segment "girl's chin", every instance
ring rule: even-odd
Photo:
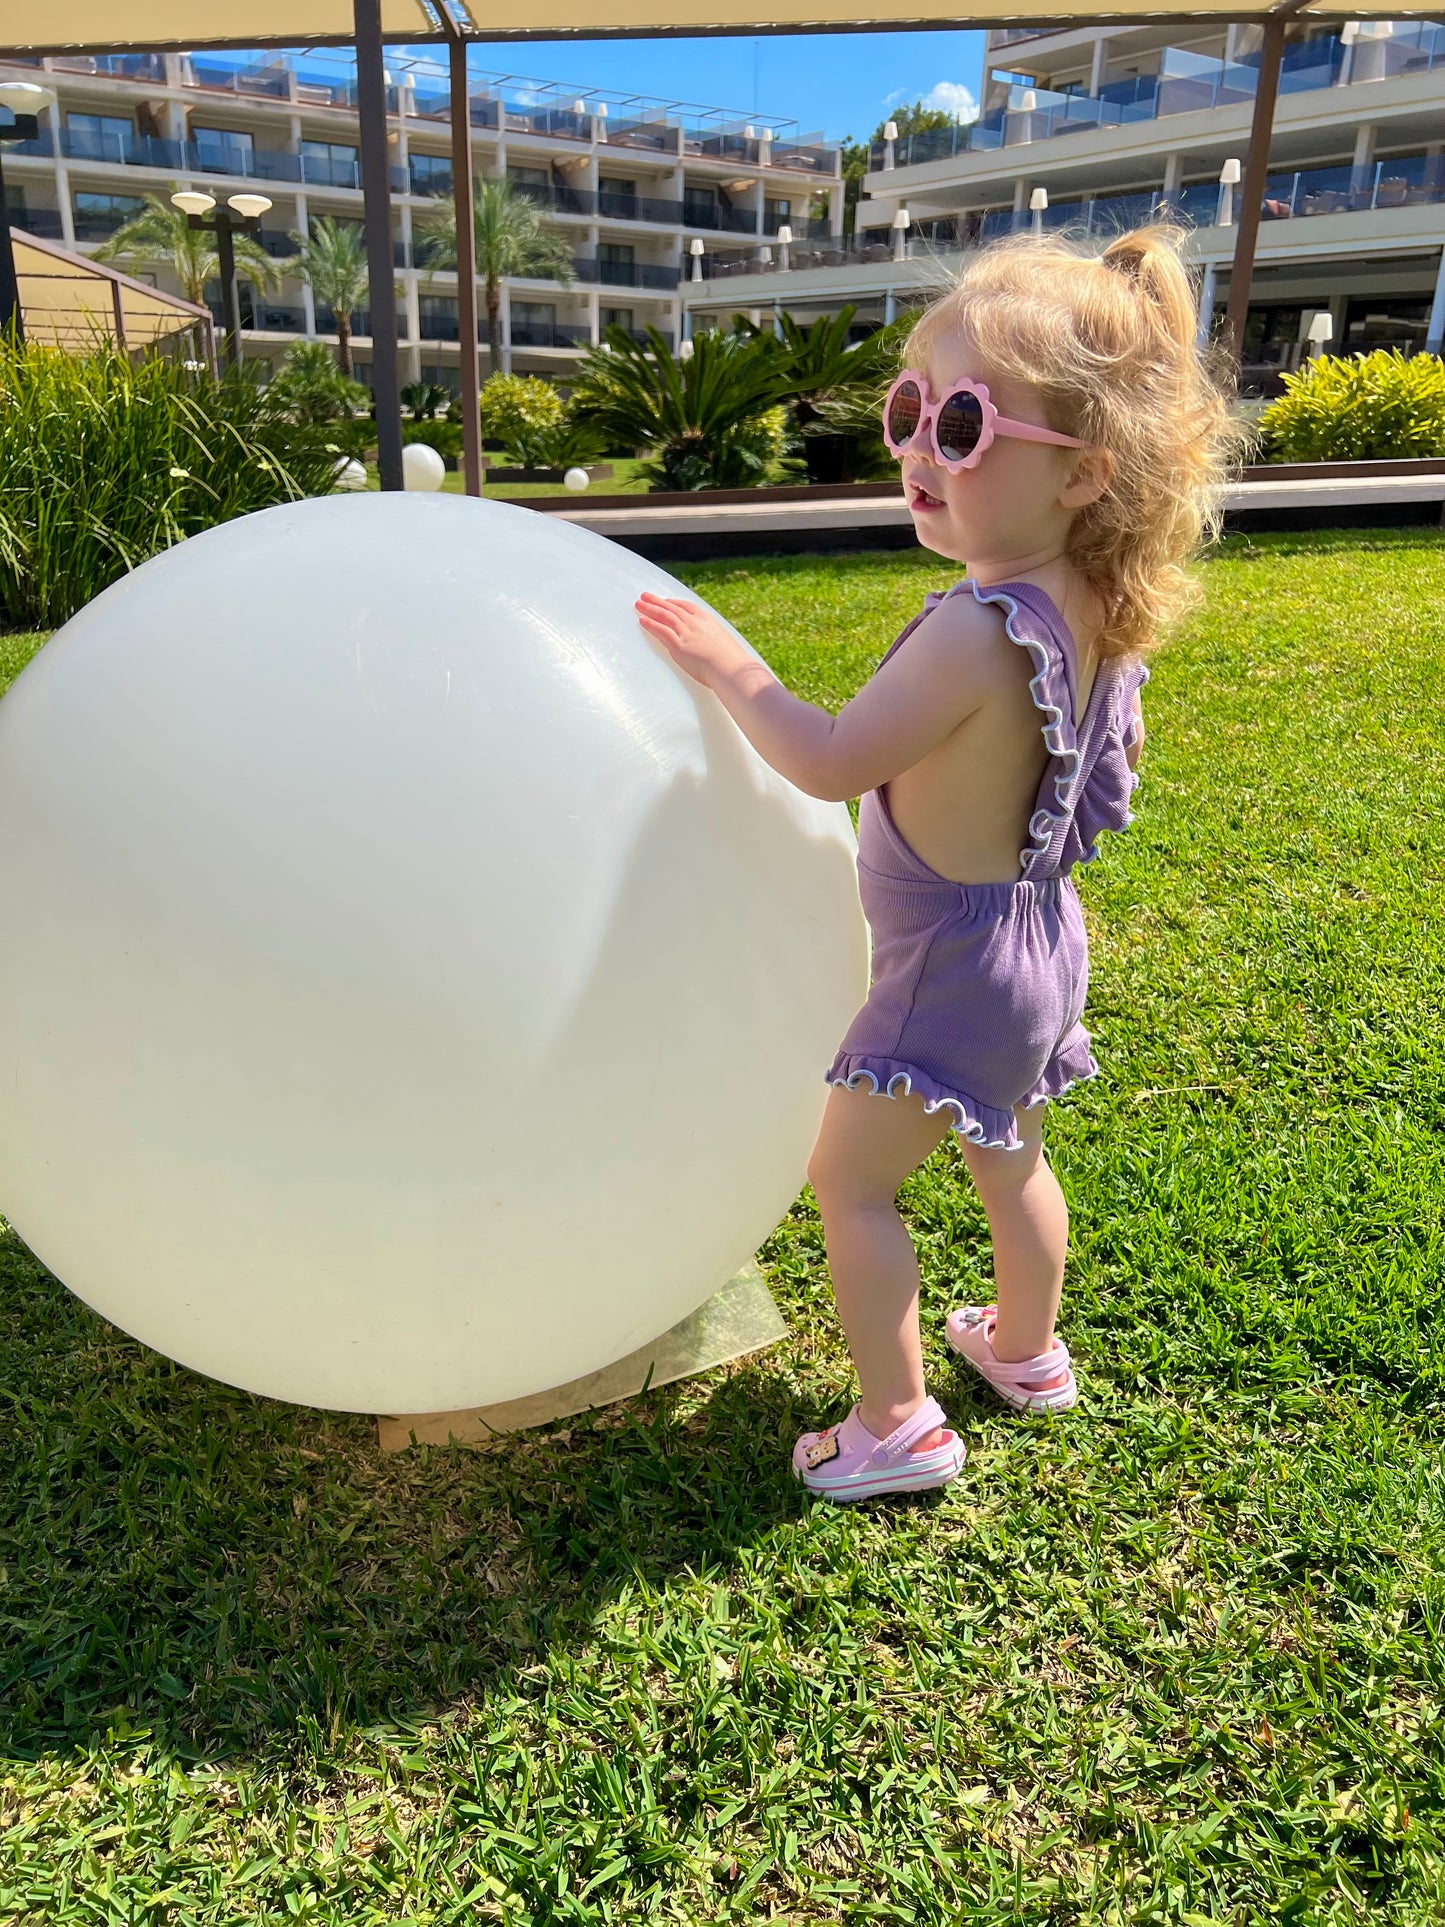
[[[947,515],[938,516],[921,514],[915,511],[913,517],[915,534],[920,544],[934,552],[953,560],[967,560],[967,549],[960,534],[951,528]]]

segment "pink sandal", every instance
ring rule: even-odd
[[[947,1428],[945,1414],[934,1399],[929,1398],[886,1439],[878,1439],[862,1425],[856,1404],[839,1426],[803,1434],[795,1445],[792,1462],[795,1474],[812,1493],[843,1502],[889,1493],[932,1490],[947,1485],[959,1474],[967,1451],[959,1436]],[[936,1428],[945,1430],[942,1444],[926,1452],[911,1452],[910,1445]]]
[[[946,1341],[952,1350],[967,1361],[1006,1402],[1020,1411],[1068,1410],[1077,1402],[1078,1390],[1067,1347],[1056,1337],[1048,1353],[1021,1361],[1002,1361],[993,1356],[992,1339],[997,1320],[997,1306],[968,1306],[951,1311],[946,1322]]]

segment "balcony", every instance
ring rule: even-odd
[[[58,241],[64,237],[60,213],[57,209],[12,207],[8,211],[9,224],[12,230]],[[83,236],[77,224],[76,239],[103,239],[112,230],[107,228],[103,234]]]
[[[228,93],[239,97],[287,100],[290,96],[290,69],[283,64],[270,62],[250,67],[230,67],[191,57],[186,65],[185,84],[194,88]]]
[[[970,152],[991,151],[1103,127],[1157,120],[1174,114],[1245,105],[1254,101],[1258,60],[1229,63],[1175,47],[1161,51],[1159,72],[1106,83],[1096,95],[1054,93],[1044,87],[1014,88],[1013,99],[1032,101],[994,112],[966,125],[910,136],[893,144],[896,167],[925,165]],[[1357,39],[1347,66],[1344,44],[1332,34],[1285,47],[1278,90],[1283,96],[1445,68],[1445,26],[1411,24],[1390,35]],[[886,157],[885,143],[875,141],[869,151],[869,172],[882,171]],[[1342,121],[1364,110],[1352,102],[1340,111]]]
[[[683,225],[688,228],[719,232],[756,234],[759,225],[756,212],[701,201],[685,200],[683,206]]]
[[[837,170],[838,150],[805,143],[773,143],[768,163],[773,167],[793,171],[814,172],[832,176]]]
[[[519,108],[509,106],[505,110],[505,131],[587,142],[592,140],[592,115],[555,107]]]
[[[574,267],[578,281],[588,284],[668,291],[676,289],[681,278],[681,271],[677,266],[604,261],[589,257],[574,257]]]
[[[257,331],[304,335],[306,331],[304,311],[296,308],[263,304],[253,304],[249,321],[243,316],[243,325]]]
[[[52,71],[103,76],[164,83],[166,77],[164,55],[158,53],[63,55],[52,58]]]
[[[596,196],[598,216],[604,220],[647,223],[676,226],[682,222],[683,204],[679,201],[641,196],[630,196],[600,191]]]
[[[586,216],[595,213],[598,196],[590,190],[573,188],[561,182],[539,183],[512,181],[511,186],[514,194],[552,212],[571,215]]]
[[[513,324],[509,333],[512,347],[555,349],[575,349],[591,346],[590,329],[584,325],[560,324]]]

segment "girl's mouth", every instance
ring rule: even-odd
[[[932,512],[942,510],[945,506],[942,500],[928,491],[917,480],[910,480],[906,485],[906,500],[911,512]]]

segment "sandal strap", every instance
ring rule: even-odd
[[[993,1352],[993,1334],[997,1321],[997,1305],[980,1308],[981,1316],[967,1320],[969,1329],[983,1328],[985,1334],[992,1370],[1025,1389],[1035,1380],[1052,1378],[1071,1369],[1071,1356],[1065,1342],[1056,1336],[1049,1352],[1028,1359],[1009,1361],[999,1360]]]
[[[882,1468],[910,1455],[910,1447],[921,1437],[933,1430],[947,1427],[946,1416],[936,1400],[929,1396],[918,1409],[886,1438],[877,1442],[868,1453],[869,1462]]]

